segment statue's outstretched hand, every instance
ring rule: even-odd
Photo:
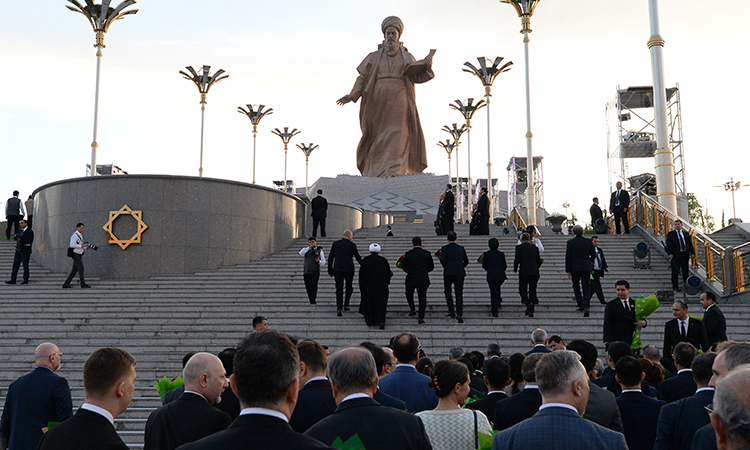
[[[352,98],[348,94],[338,99],[336,103],[340,106],[343,105],[344,105],[352,101]]]

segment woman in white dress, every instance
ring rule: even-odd
[[[465,365],[457,361],[439,361],[435,366],[435,374],[432,380],[431,384],[439,399],[438,406],[433,410],[416,413],[423,422],[433,450],[474,450],[479,448],[478,433],[490,434],[491,426],[486,416],[481,412],[461,408],[470,392],[469,381],[469,371]]]

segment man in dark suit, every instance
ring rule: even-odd
[[[185,388],[184,383],[183,385],[169,391],[165,395],[163,401],[163,405],[169,403],[178,399],[184,392]],[[191,351],[184,355],[182,359],[182,366],[183,370],[192,356],[196,353]]]
[[[538,382],[543,402],[537,413],[529,419],[495,435],[493,439],[493,450],[564,449],[591,450],[597,449],[622,450],[627,448],[625,440],[622,434],[612,431],[580,417],[583,413],[589,396],[588,377],[575,352],[565,351],[557,351],[543,357],[538,363],[536,369]],[[501,401],[499,405],[514,399],[518,394],[508,399]]]
[[[221,395],[221,401],[214,404],[214,407],[228,414],[232,420],[232,421],[239,416],[240,410],[239,400],[232,390],[228,388],[225,388]],[[228,387],[229,377],[234,373],[233,364],[234,356],[236,352],[236,348],[230,347],[221,351],[217,356],[222,363],[227,377],[227,385]]]
[[[621,228],[620,224],[622,220],[624,227],[625,234],[629,234],[628,212],[630,200],[629,194],[626,190],[622,189],[622,183],[618,181],[616,184],[616,189],[611,196],[609,209],[614,215],[614,219],[617,234],[621,234]]]
[[[238,450],[250,447],[256,450],[293,449],[298,450],[331,449],[318,441],[296,432],[287,424],[296,404],[299,387],[300,360],[296,347],[287,336],[276,330],[268,330],[249,334],[238,343],[234,364],[234,373],[230,378],[230,386],[240,400],[243,410],[238,418],[226,429],[192,443],[181,446],[180,450]]]
[[[394,339],[393,352],[398,361],[398,365],[392,372],[381,379],[379,385],[383,392],[405,402],[408,411],[414,413],[435,408],[439,402],[434,390],[430,386],[431,378],[416,371],[415,366],[419,358],[420,344],[416,336],[412,333],[400,333]]]
[[[591,239],[596,255],[593,261],[593,268],[589,300],[595,293],[601,304],[606,304],[605,298],[603,293],[600,279],[604,277],[604,272],[609,273],[608,265],[603,252],[599,245],[600,237],[595,235]]]
[[[336,288],[337,316],[342,316],[342,309],[349,310],[349,304],[353,290],[354,264],[352,258],[355,258],[361,265],[362,259],[357,250],[356,244],[352,242],[353,233],[349,230],[345,230],[343,234],[343,238],[333,243],[329,253],[328,264],[328,275],[334,277]],[[344,282],[346,282],[346,296],[344,301]]]
[[[359,285],[361,296],[361,301],[359,309],[359,313],[363,315],[367,326],[378,325],[381,330],[385,328],[386,315],[389,292],[389,286],[392,273],[387,259],[379,255],[381,249],[378,243],[374,243],[369,246],[370,255],[365,257],[362,261],[359,273]]]
[[[312,237],[316,237],[318,225],[320,225],[321,237],[326,237],[325,223],[326,221],[328,204],[326,198],[324,198],[322,189],[317,189],[317,196],[311,200],[311,215],[313,222],[313,226]]]
[[[328,416],[337,408],[331,389],[331,384],[326,377],[327,361],[326,352],[320,344],[311,340],[306,340],[298,343],[297,348],[300,360],[300,382],[301,388],[294,411],[289,421],[291,427],[299,433],[303,433],[320,420]]]
[[[548,342],[548,336],[545,330],[538,328],[532,332],[530,339],[531,343],[535,346],[530,350],[524,353],[528,356],[534,353],[542,353],[542,354],[552,352],[546,346]]]
[[[481,187],[481,194],[477,203],[478,230],[477,234],[482,235],[489,235],[489,224],[490,218],[489,201],[486,187]]]
[[[71,449],[92,450],[129,450],[127,446],[118,435],[114,426],[114,419],[126,410],[133,397],[136,374],[135,367],[136,360],[126,351],[116,348],[102,348],[95,351],[85,362],[83,370],[83,379],[85,395],[84,403],[72,417],[53,428],[43,435],[38,445],[37,450],[67,450]]]
[[[542,404],[542,398],[537,384],[535,368],[537,364],[542,358],[547,356],[547,354],[535,353],[526,357],[523,361],[521,370],[524,381],[526,385],[522,391],[508,398],[497,402],[494,413],[493,428],[496,430],[504,430],[535,415]]]
[[[707,386],[713,374],[712,366],[717,354],[711,352],[698,355],[692,363],[692,374],[697,386],[695,394],[664,406],[660,413],[657,428],[657,435],[653,450],[690,450],[695,432],[701,427],[710,423],[709,413],[704,408],[712,403],[714,394],[714,388]]]
[[[441,205],[442,207],[442,215],[440,219],[442,227],[442,233],[446,234],[449,231],[454,231],[455,200],[451,184],[447,184],[444,195],[444,199]]]
[[[664,334],[663,355],[667,357],[672,354],[674,348],[680,342],[690,342],[697,349],[703,350],[704,352],[709,350],[708,342],[705,329],[701,320],[689,317],[688,310],[688,306],[683,300],[676,300],[672,306],[672,311],[674,318],[665,323]]]
[[[410,310],[409,316],[413,316],[416,314],[414,300],[414,290],[416,289],[418,297],[419,306],[418,313],[418,323],[423,324],[425,315],[427,291],[430,284],[429,272],[434,271],[434,264],[432,256],[429,252],[421,247],[422,243],[421,237],[413,237],[412,242],[413,248],[405,254],[400,268],[407,274],[405,282],[406,290],[406,297]]]
[[[29,262],[32,251],[32,245],[34,238],[33,230],[30,229],[26,220],[21,219],[19,222],[21,229],[15,236],[16,246],[10,281],[6,281],[6,284],[16,284],[17,276],[20,267],[22,263],[24,271],[22,284],[28,284],[29,280]]]
[[[489,287],[491,300],[491,315],[498,318],[498,309],[502,302],[501,289],[502,284],[507,280],[506,270],[507,266],[505,255],[503,252],[498,250],[499,246],[499,241],[495,238],[490,238],[488,242],[489,250],[483,253],[482,258],[482,267],[487,272],[486,279]]]
[[[565,270],[569,278],[572,280],[574,293],[578,306],[578,310],[584,312],[584,317],[589,317],[589,304],[591,296],[590,289],[590,277],[593,266],[593,261],[596,257],[596,252],[591,240],[583,237],[583,227],[577,225],[573,227],[574,238],[567,241],[565,259]]]
[[[573,351],[579,354],[581,358],[581,362],[589,375],[589,397],[583,417],[589,420],[614,431],[623,432],[623,426],[620,412],[616,402],[615,395],[611,392],[600,387],[591,380],[591,374],[596,368],[597,350],[593,343],[581,340],[574,340],[567,344],[567,350]]]
[[[616,376],[616,365],[619,360],[626,356],[634,356],[633,350],[631,349],[630,344],[620,341],[606,343],[606,348],[605,359],[610,370],[600,377],[595,379],[594,383],[600,387],[608,391],[613,393],[616,397],[620,395],[621,391],[621,387],[617,381]]]
[[[671,278],[673,290],[679,293],[680,289],[678,282],[678,274],[682,272],[683,285],[689,275],[689,266],[690,258],[695,257],[695,250],[689,234],[682,229],[682,221],[678,218],[674,223],[674,229],[667,234],[665,245],[666,251],[671,262],[670,266],[671,270],[672,278]]]
[[[534,317],[535,305],[539,303],[536,291],[540,275],[539,268],[542,263],[539,250],[531,241],[531,237],[529,233],[525,232],[521,236],[521,243],[515,247],[514,266],[514,272],[518,272],[519,284],[519,291],[522,303],[526,305],[525,316]]]
[[[457,234],[452,230],[447,233],[448,244],[442,247],[440,255],[440,262],[444,269],[443,275],[444,283],[444,292],[448,310],[448,316],[457,318],[458,323],[463,323],[462,312],[463,314],[463,290],[464,280],[466,275],[465,268],[469,263],[465,248],[456,244]],[[455,306],[455,312],[451,289],[451,285],[455,286],[456,301]]]
[[[183,377],[185,381],[185,392],[176,400],[159,408],[151,413],[145,426],[144,450],[173,450],[182,444],[195,441],[226,428],[232,421],[229,415],[212,406],[220,401],[222,392],[228,385],[223,364],[217,356],[201,352],[194,355],[188,362],[183,371]]]
[[[617,403],[620,410],[624,428],[624,433],[629,449],[649,450],[653,448],[656,437],[656,427],[659,414],[665,402],[654,399],[644,394],[641,390],[641,382],[645,376],[640,363],[634,356],[624,356],[616,364],[617,380],[622,388],[622,392],[617,398]]]
[[[701,294],[700,299],[701,306],[705,309],[705,313],[703,317],[702,322],[706,332],[707,341],[710,348],[714,348],[717,343],[727,341],[726,328],[726,320],[723,313],[716,304],[716,297],[713,292],[708,291]]]
[[[0,448],[6,448],[24,450],[34,450],[48,422],[65,420],[72,416],[72,402],[68,383],[65,378],[59,376],[54,373],[60,366],[61,353],[55,344],[47,342],[37,346],[34,355],[36,367],[33,371],[19,378],[10,385],[7,391],[0,424]]]
[[[304,434],[329,445],[334,445],[334,442],[344,443],[356,441],[359,448],[401,450],[431,450],[431,446],[421,420],[414,415],[378,404],[372,397],[377,388],[377,376],[375,362],[371,354],[361,347],[344,349],[331,356],[328,370],[337,407],[336,411],[307,430]]]
[[[377,373],[379,378],[383,377],[390,358],[392,355],[392,349],[390,355],[387,355],[383,348],[371,342],[361,342],[360,346],[367,349],[372,355],[375,361]],[[379,385],[373,395],[373,399],[382,405],[406,411],[406,403],[383,392]]]
[[[596,221],[603,218],[603,212],[599,205],[599,201],[597,197],[594,197],[592,206],[590,208],[590,213],[591,219],[592,229],[595,229]]]
[[[675,347],[673,353],[675,364],[678,370],[676,375],[659,383],[658,395],[659,399],[669,403],[691,396],[696,392],[697,386],[692,373],[691,367],[697,353],[696,348],[691,344],[687,342],[680,342]]]
[[[647,320],[635,321],[635,304],[633,299],[629,298],[630,286],[628,281],[624,280],[619,280],[615,283],[617,298],[607,303],[604,314],[603,331],[603,341],[605,344],[613,342],[620,341],[630,344],[632,341],[635,328],[642,328],[647,326]]]
[[[508,398],[507,394],[503,391],[510,382],[510,366],[503,360],[497,358],[486,362],[484,369],[484,381],[488,389],[486,397],[475,401],[466,406],[470,409],[481,411],[487,418],[493,418],[494,416],[497,403]]]

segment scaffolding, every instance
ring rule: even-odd
[[[527,198],[526,194],[527,184],[527,157],[510,157],[508,168],[508,211],[518,210],[525,216],[527,205]],[[534,185],[536,198],[537,218],[539,223],[543,223],[546,217],[544,206],[543,176],[542,163],[543,157],[539,156],[533,157]]]

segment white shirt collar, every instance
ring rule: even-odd
[[[495,393],[506,393],[502,390],[495,390],[493,391],[489,391],[487,394],[488,396]]]
[[[245,415],[249,415],[254,414],[259,415],[263,415],[275,417],[283,420],[288,423],[289,419],[285,415],[279,411],[265,408],[255,407],[244,408],[240,413],[240,416]]]
[[[712,304],[708,306],[705,310],[706,311],[707,311],[712,307],[716,305],[714,304]]]
[[[642,393],[642,390],[640,389],[625,389],[621,391],[623,392],[621,393],[631,392],[635,392]]]
[[[565,408],[575,412],[577,415],[581,415],[580,414],[576,408],[571,405],[563,403],[548,403],[540,406],[539,410],[548,409],[546,408],[556,407]]]
[[[367,398],[371,397],[364,393],[355,393],[345,397],[342,401],[342,403],[349,400],[360,398]]]
[[[532,385],[528,384],[523,388],[526,389],[535,389],[539,390],[538,385]]]
[[[704,391],[714,391],[715,389],[711,387],[701,387],[703,388],[698,388],[696,391],[696,393]]]
[[[539,343],[541,344],[535,344],[534,348],[535,347],[539,347],[539,346],[547,348],[546,347],[546,345],[544,344]]]
[[[680,369],[682,370],[678,370],[677,374],[678,374],[688,371],[692,372],[692,370],[690,369]]]
[[[188,390],[185,390],[184,393],[189,393],[197,395],[201,397],[208,402],[207,398],[203,395],[197,392]]]
[[[411,368],[415,370],[416,370],[414,366],[412,364],[406,363],[398,363],[397,366],[397,368],[402,366]]]
[[[81,409],[87,410],[101,415],[108,419],[108,420],[114,427],[114,418],[112,414],[107,410],[95,405],[88,403],[84,403],[80,408]]]
[[[326,380],[328,379],[324,376],[316,376],[318,377],[314,377],[308,380],[305,384],[306,385],[311,382],[314,381],[322,380]]]

